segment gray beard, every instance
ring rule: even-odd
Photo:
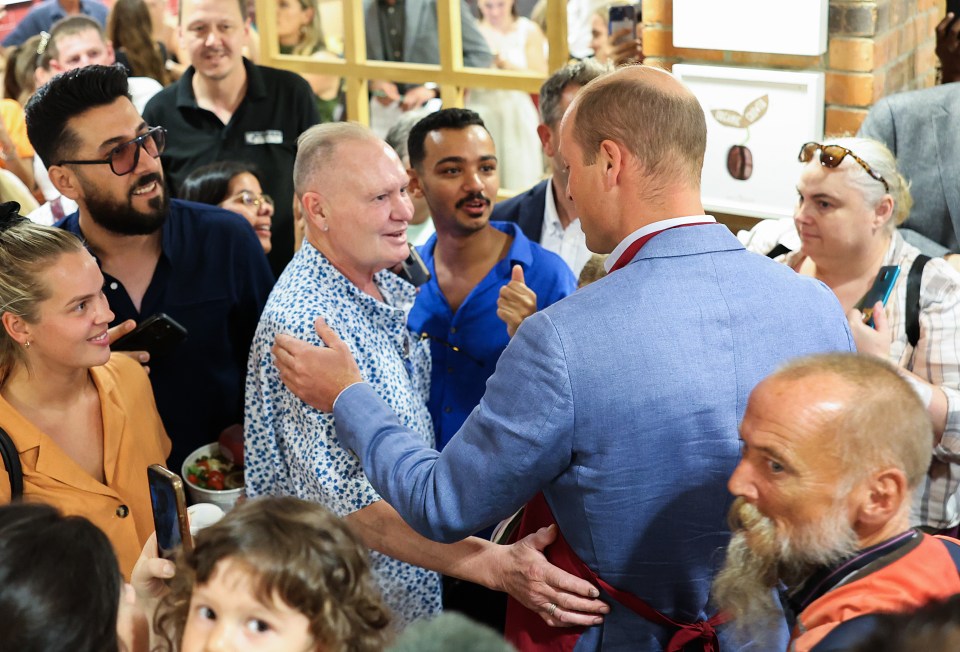
[[[763,515],[752,505],[738,497],[730,511],[731,528],[733,532],[724,564],[714,580],[712,589],[713,601],[722,610],[734,618],[734,629],[737,636],[761,642],[777,631],[783,614],[773,589],[781,582],[791,587],[797,586],[817,568],[834,565],[856,553],[859,547],[857,537],[842,510],[838,509],[815,522],[788,533],[778,533],[775,522]]]

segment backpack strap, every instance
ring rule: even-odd
[[[952,560],[957,567],[958,573],[960,575],[960,543],[952,539],[939,536],[937,538],[946,548],[951,557]]]
[[[910,269],[907,281],[905,315],[906,335],[911,346],[916,347],[919,340],[920,332],[919,316],[920,310],[920,288],[923,269],[931,257],[921,254],[915,259]]]
[[[12,440],[5,430],[0,427],[0,457],[9,476],[11,488],[11,500],[16,501],[23,497],[23,482],[22,469],[18,452]]]

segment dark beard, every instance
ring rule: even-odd
[[[162,227],[166,219],[169,201],[162,177],[158,173],[145,174],[130,191],[126,202],[117,202],[96,192],[88,192],[84,200],[88,211],[94,223],[115,234],[129,236],[148,235],[154,233]],[[134,191],[155,181],[159,186],[162,194],[149,200],[148,205],[151,210],[147,212],[141,212],[133,208],[132,201]]]

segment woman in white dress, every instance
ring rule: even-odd
[[[530,95],[522,91],[491,89],[472,89],[467,100],[468,107],[480,114],[497,147],[502,188],[520,191],[533,186],[544,176],[544,163],[537,131],[539,117]],[[538,26],[528,19],[517,15],[514,0],[479,0],[477,4],[480,14],[479,28],[494,55],[494,65],[501,70],[529,71],[547,75],[546,39]]]

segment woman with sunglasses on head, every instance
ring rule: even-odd
[[[903,240],[896,227],[907,218],[912,202],[907,181],[899,174],[894,157],[883,144],[869,139],[839,138],[823,144],[806,143],[798,156],[803,166],[797,188],[799,197],[793,218],[801,244],[799,250],[785,256],[784,261],[799,273],[818,278],[833,290],[846,312],[859,352],[884,358],[900,368],[927,406],[934,428],[936,442],[928,479],[914,501],[910,523],[934,531],[956,532],[960,517],[960,341],[960,275],[944,259],[917,260],[920,251]],[[882,301],[867,305],[858,305],[871,288],[884,266],[898,266],[899,274],[884,308]],[[872,310],[872,327],[864,316]]]
[[[106,534],[118,556],[122,572],[128,577],[142,547],[154,529],[146,473],[147,465],[165,462],[171,446],[156,409],[148,376],[138,362],[122,354],[111,354],[108,325],[114,316],[103,293],[104,279],[96,262],[78,237],[63,229],[37,225],[18,215],[17,203],[0,204],[0,395],[0,425],[16,450],[10,465],[0,466],[0,505],[13,499],[16,460],[22,471],[22,500],[52,504],[66,515],[85,516]]]
[[[263,193],[258,174],[251,164],[232,161],[223,161],[202,166],[194,170],[184,181],[180,189],[180,199],[202,203],[216,205],[239,214],[247,220],[254,229],[266,254],[271,250],[271,226],[274,209],[274,203],[271,197]]]

